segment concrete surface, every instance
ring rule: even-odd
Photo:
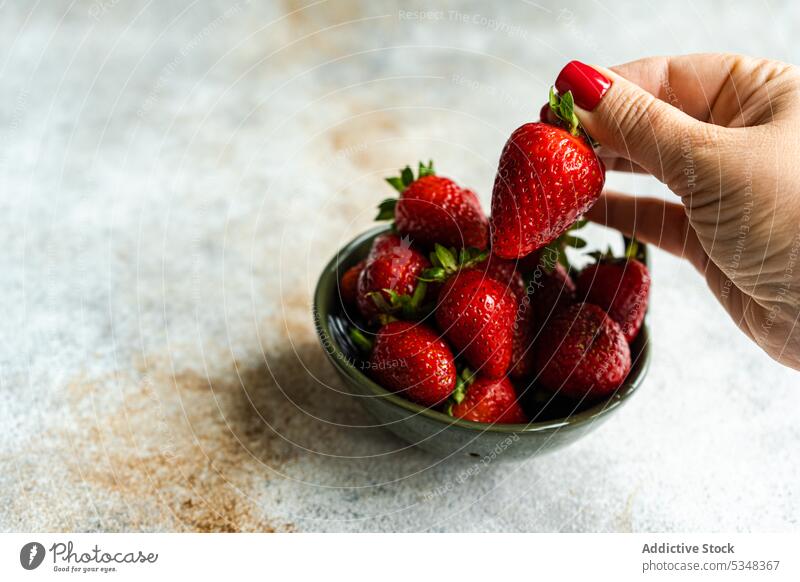
[[[487,205],[499,149],[512,128],[535,117],[559,68],[571,57],[610,65],[650,54],[729,50],[800,62],[790,25],[800,17],[797,2],[597,2],[418,3],[402,10],[387,2],[160,2],[99,0],[71,2],[4,2],[0,8],[0,214],[3,251],[0,255],[0,530],[113,531],[797,531],[800,514],[800,376],[772,362],[740,334],[688,264],[655,252],[651,320],[654,354],[650,375],[641,393],[597,433],[563,452],[516,465],[494,464],[472,473],[468,461],[431,459],[375,427],[356,403],[344,395],[314,336],[309,300],[319,270],[341,243],[370,226],[374,205],[389,192],[381,177],[410,161],[434,158],[440,171],[476,188]],[[609,184],[640,193],[668,195],[650,179],[612,176]],[[448,495],[430,494],[449,482],[456,484]]]

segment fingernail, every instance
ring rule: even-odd
[[[573,60],[562,69],[557,78],[555,85],[557,90],[561,94],[571,91],[576,104],[580,107],[589,111],[593,111],[612,84],[607,78],[591,67],[578,61]]]

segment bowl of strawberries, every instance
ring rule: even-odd
[[[551,95],[551,106],[560,124],[526,123],[512,134],[502,152],[492,196],[492,215],[487,217],[473,191],[437,174],[432,163],[420,163],[415,173],[409,166],[387,181],[399,194],[380,203],[377,220],[392,222],[361,234],[337,252],[320,275],[314,298],[314,322],[323,348],[348,389],[383,426],[408,443],[440,456],[461,455],[506,460],[526,458],[568,445],[596,428],[636,392],[645,377],[649,359],[649,332],[645,322],[650,284],[645,246],[627,238],[621,257],[605,252],[585,253],[582,216],[600,196],[606,171],[572,111],[571,94]],[[582,255],[586,264],[579,270],[569,258]]]

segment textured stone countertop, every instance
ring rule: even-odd
[[[465,473],[470,461],[434,459],[374,427],[357,403],[336,391],[341,388],[315,337],[309,301],[317,276],[337,247],[370,226],[375,204],[388,193],[381,178],[407,162],[433,158],[441,172],[477,189],[486,207],[500,149],[511,129],[535,117],[558,70],[570,57],[609,65],[652,54],[729,50],[800,62],[789,24],[800,19],[798,2],[767,2],[732,8],[721,2],[599,2],[420,3],[404,10],[385,2],[162,2],[100,0],[71,2],[4,2],[0,8],[0,211],[2,246],[0,257],[0,530],[217,531],[221,530],[336,531],[797,531],[800,505],[800,376],[768,359],[738,331],[689,266],[660,252],[653,252],[652,367],[642,391],[601,429],[568,449],[523,463],[490,465],[458,484],[453,493],[430,500],[425,494]],[[609,185],[656,196],[669,195],[650,178],[610,176]]]

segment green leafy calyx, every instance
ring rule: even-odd
[[[420,161],[418,165],[418,172],[415,178],[414,173],[410,166],[407,166],[400,171],[400,175],[386,178],[386,181],[399,192],[401,193],[417,179],[436,174],[435,173],[432,160],[429,160],[427,165]]]
[[[565,124],[568,130],[572,135],[586,138],[593,147],[597,147],[599,143],[592,139],[585,130],[581,124],[574,110],[575,102],[570,90],[561,95],[557,93],[554,87],[551,87],[549,95],[549,104],[550,108],[558,119]]]
[[[413,171],[409,165],[401,170],[398,176],[387,177],[386,181],[401,194],[417,179],[428,176],[435,175],[432,159],[427,164],[419,161],[417,176],[415,177]],[[375,221],[394,220],[395,209],[397,202],[397,198],[389,198],[382,201],[378,206],[378,212]]]
[[[457,251],[454,247],[448,248],[436,243],[434,247],[434,251],[430,254],[431,267],[424,269],[418,279],[424,282],[442,282],[457,272],[462,269],[469,268],[485,261],[489,255],[489,250],[482,251],[476,248],[471,247],[463,248]]]
[[[458,376],[457,374],[455,387],[449,399],[446,409],[448,414],[452,416],[452,410],[453,406],[461,403],[466,396],[466,393],[469,387],[475,380],[475,374],[470,369],[465,367]]]
[[[635,259],[645,263],[646,258],[645,247],[639,243],[635,237],[625,237],[625,241],[626,245],[625,250],[625,259]]]
[[[420,310],[426,294],[427,286],[425,282],[420,280],[411,295],[400,294],[391,289],[383,289],[383,292],[376,291],[368,294],[382,315],[400,315],[404,318],[409,319],[416,319],[420,314]],[[389,297],[388,301],[383,293]]]
[[[551,87],[549,95],[549,104],[551,109],[558,119],[564,122],[571,134],[576,136],[580,135],[580,122],[574,111],[574,99],[570,90],[562,95],[556,93],[555,88]]]
[[[625,262],[631,260],[645,261],[645,256],[644,247],[633,237],[629,238],[624,236],[625,244],[624,255],[621,257],[616,257],[610,246],[607,246],[605,250],[598,250],[587,254],[596,262]]]
[[[375,219],[376,221],[389,220],[393,220],[395,215],[395,209],[397,202],[397,198],[387,198],[381,202],[378,206],[378,213]]]

